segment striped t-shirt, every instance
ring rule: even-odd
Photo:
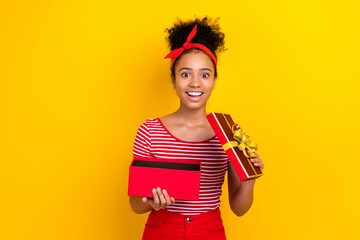
[[[166,207],[167,211],[176,212],[182,214],[199,214],[217,208],[220,204],[220,197],[222,193],[222,186],[225,174],[228,168],[227,164],[229,160],[221,145],[219,139],[215,136],[202,142],[192,142],[180,140],[174,136],[168,131],[159,118],[154,119],[147,119],[139,128],[135,140],[133,150],[133,154],[138,156],[147,157],[201,160],[201,170],[200,185],[199,200],[192,201],[176,199],[175,203]]]

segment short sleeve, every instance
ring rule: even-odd
[[[151,147],[151,142],[150,133],[147,125],[145,121],[139,128],[136,135],[133,147],[133,154],[137,156],[146,157],[150,157],[151,155],[150,151]]]

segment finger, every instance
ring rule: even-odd
[[[247,154],[250,156],[251,156],[251,151],[248,149],[246,149]]]
[[[250,157],[251,155],[251,158],[259,157],[258,156],[256,153],[257,152],[253,152],[248,149],[246,149],[247,152]]]
[[[254,164],[255,165],[256,165],[262,161],[258,158],[254,158],[249,160]]]
[[[165,198],[166,204],[166,205],[170,205],[171,204],[171,200],[166,190],[164,188],[163,190],[163,194]]]
[[[261,168],[261,171],[264,167],[264,165],[261,159],[259,158],[255,159],[253,159],[249,160],[253,163],[253,165]]]
[[[165,208],[166,206],[166,201],[164,196],[159,186],[157,189],[157,191],[160,201],[160,206],[161,208]]]
[[[255,157],[250,158],[250,160],[256,160],[258,163],[258,161],[262,161],[259,155],[258,155]]]
[[[264,163],[261,161],[261,159],[255,163],[253,164],[256,166],[260,167],[261,171],[264,167]]]
[[[175,203],[175,200],[172,196],[170,199],[172,204]]]
[[[152,192],[153,196],[153,208],[156,210],[158,210],[160,205],[160,202],[159,197],[155,188],[154,188]]]
[[[154,204],[153,199],[145,197],[143,197],[142,200],[144,203],[149,203],[150,206],[154,208]]]

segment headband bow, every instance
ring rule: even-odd
[[[215,64],[215,66],[217,65],[217,61],[215,55],[205,46],[201,44],[197,43],[190,43],[190,42],[194,37],[196,35],[197,29],[197,25],[195,25],[195,26],[188,36],[187,39],[187,40],[183,45],[182,47],[175,49],[167,55],[164,59],[168,58],[172,58],[172,67],[177,57],[181,55],[185,50],[193,48],[198,48],[202,50],[208,54],[211,57]]]

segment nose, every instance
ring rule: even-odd
[[[195,75],[195,76],[192,77],[189,83],[190,88],[191,87],[195,87],[197,88],[201,86],[201,81],[200,77]]]

